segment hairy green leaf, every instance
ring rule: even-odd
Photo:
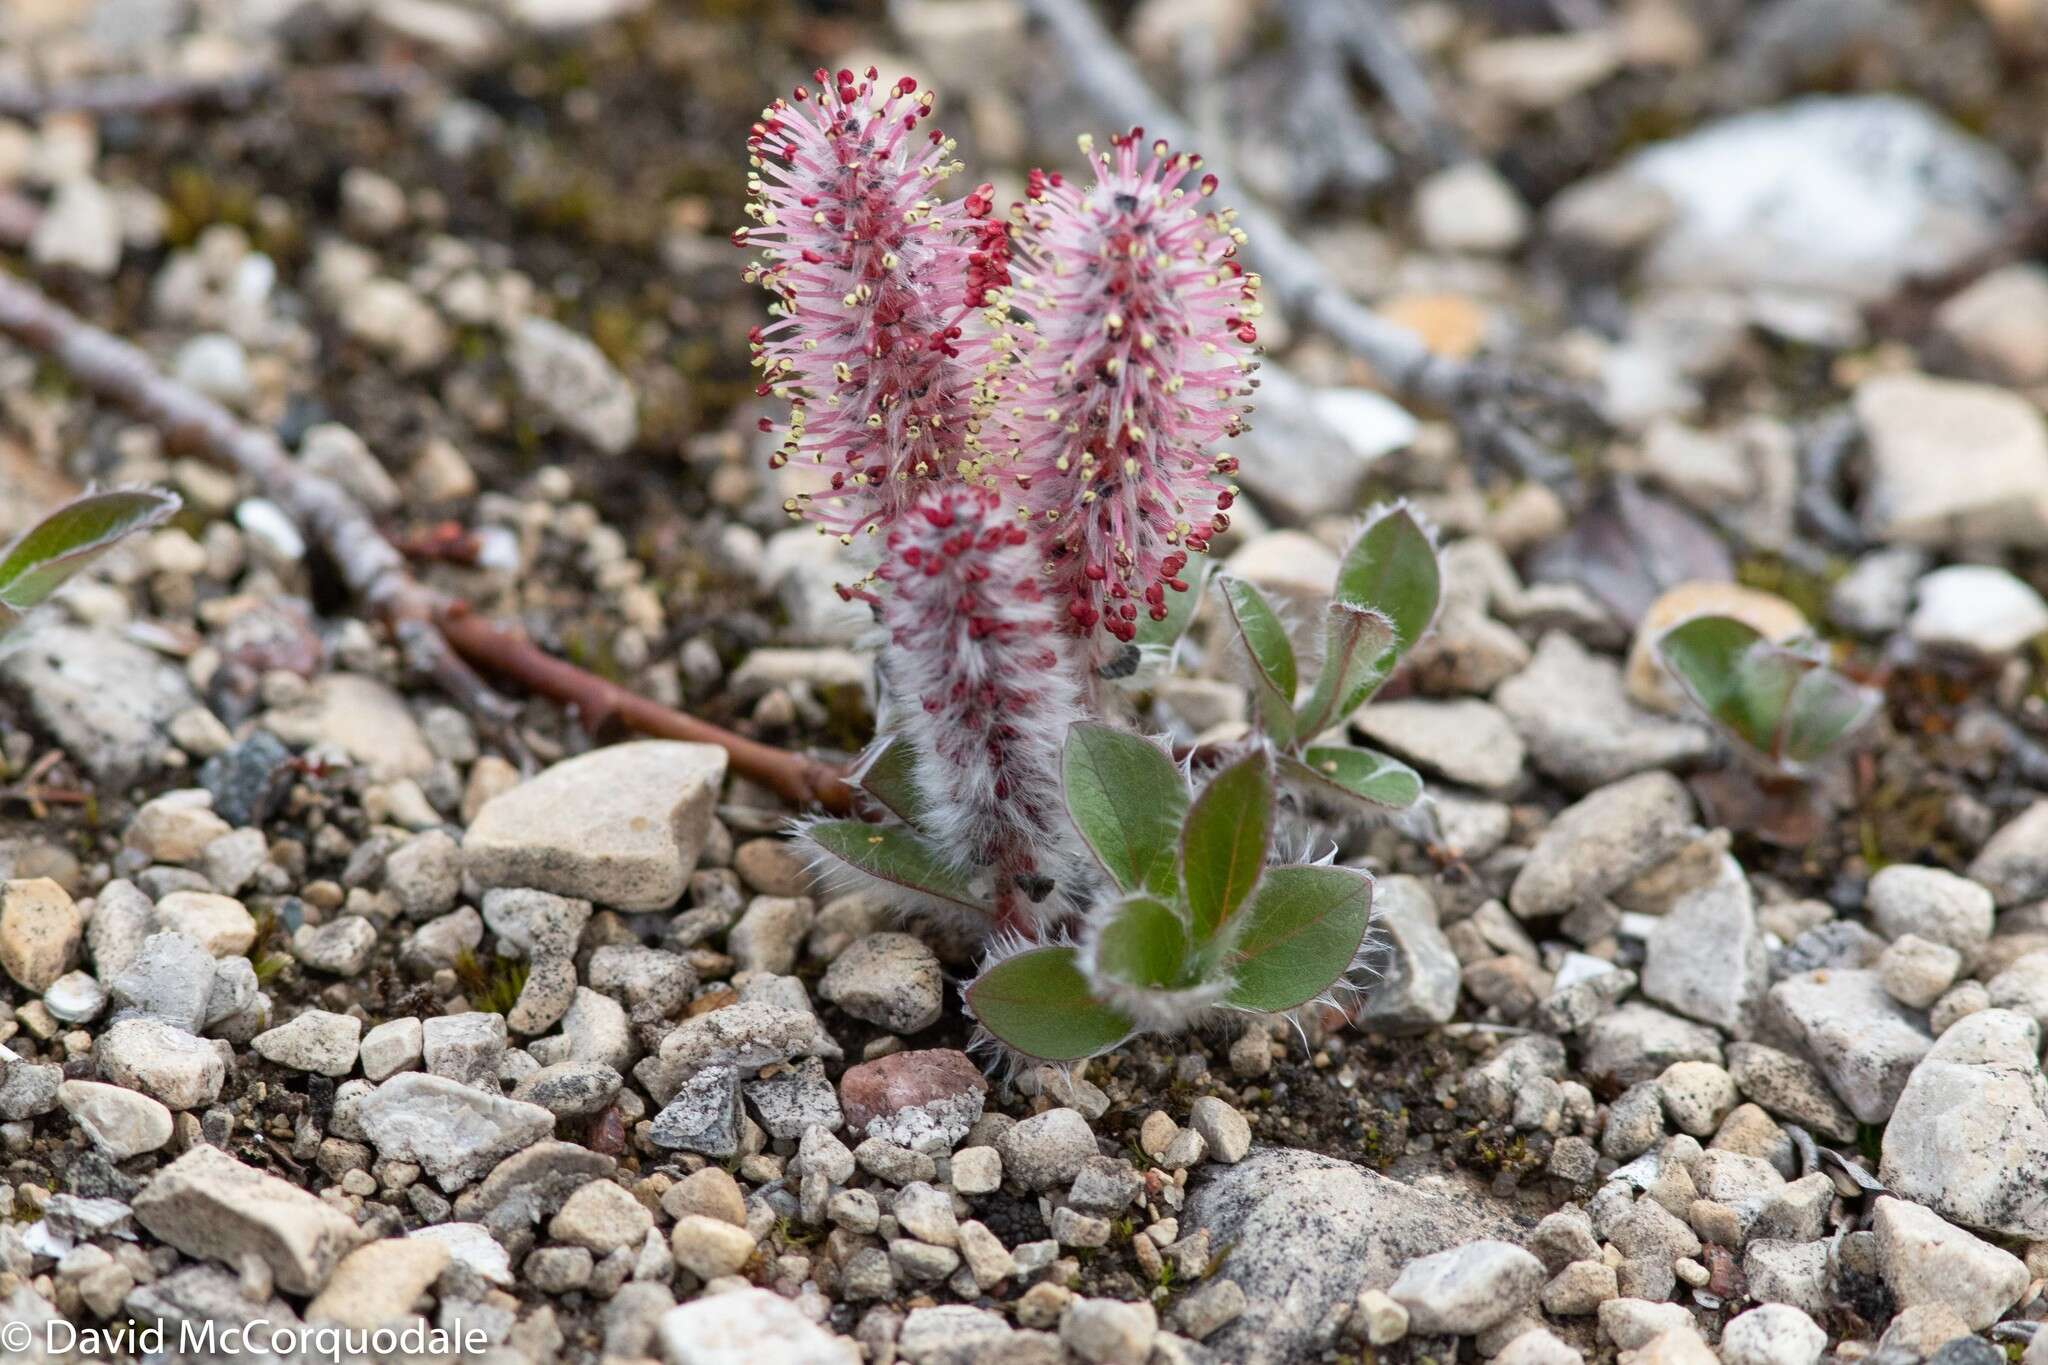
[[[1815,667],[1796,683],[1788,701],[1780,734],[1780,751],[1782,758],[1798,764],[1813,763],[1825,757],[1877,713],[1883,699],[1879,691],[1857,684],[1829,667]]]
[[[1253,697],[1262,731],[1280,745],[1290,744],[1295,737],[1294,700],[1298,684],[1296,657],[1284,625],[1257,586],[1233,575],[1220,575],[1219,584],[1231,621],[1252,662]]]
[[[915,752],[907,741],[899,737],[888,740],[869,762],[859,778],[860,788],[906,824],[917,828],[929,809],[928,797],[917,784]]]
[[[804,833],[819,848],[862,874],[905,887],[958,908],[985,914],[989,908],[975,896],[964,877],[946,865],[914,832],[902,827],[869,824],[855,819],[812,823]]]
[[[1181,873],[1191,931],[1197,944],[1208,942],[1249,897],[1264,869],[1272,838],[1274,798],[1271,758],[1262,747],[1217,772],[1192,803],[1181,833]]]
[[[19,614],[39,604],[67,580],[132,533],[161,524],[176,512],[181,504],[174,494],[142,489],[89,494],[60,507],[22,534],[0,557],[0,604]]]
[[[1153,990],[1173,990],[1183,985],[1189,962],[1188,931],[1175,908],[1155,898],[1139,895],[1116,906],[1094,942],[1094,971],[1124,985]]]
[[[1046,1061],[1071,1061],[1104,1053],[1128,1038],[1135,1028],[1127,1017],[1096,999],[1081,971],[1074,948],[1061,946],[1032,949],[1008,958],[987,969],[964,993],[968,1008],[983,1027],[1017,1052]]]
[[[1370,927],[1373,886],[1371,876],[1359,870],[1332,866],[1290,865],[1269,869],[1246,914],[1229,960],[1235,981],[1224,1003],[1273,1013],[1297,1008],[1327,991],[1352,965]]]
[[[1333,601],[1327,611],[1324,660],[1311,696],[1301,709],[1299,734],[1312,737],[1356,712],[1386,680],[1397,660],[1393,624],[1380,612]]]
[[[1776,645],[1746,623],[1729,616],[1705,615],[1684,620],[1663,633],[1656,644],[1660,659],[1704,713],[1734,737],[1771,761],[1807,762],[1817,758],[1875,710],[1876,698],[1805,654]]]
[[[1340,565],[1334,600],[1350,606],[1378,612],[1391,623],[1396,637],[1393,648],[1397,656],[1413,646],[1428,628],[1435,615],[1441,593],[1441,571],[1438,553],[1424,530],[1406,507],[1393,508],[1365,526],[1346,552]]]
[[[1175,890],[1177,841],[1188,799],[1185,779],[1169,755],[1147,739],[1095,722],[1078,722],[1070,727],[1063,751],[1063,778],[1067,810],[1081,836],[1110,877],[1125,893],[1150,889],[1169,895]]]
[[[1422,796],[1423,782],[1414,769],[1376,750],[1358,746],[1323,746],[1307,749],[1298,760],[1283,758],[1281,765],[1284,776],[1327,794],[1357,800],[1379,808],[1399,810],[1409,808]]]

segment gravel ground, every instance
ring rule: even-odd
[[[2048,1085],[2039,1061],[2048,1005],[2048,267],[2035,257],[2048,10],[2027,3],[1886,7],[1820,2],[1389,7],[1437,93],[1434,130],[1286,28],[1368,5],[1149,1],[1099,11],[1343,288],[1419,331],[1438,355],[1506,354],[1582,385],[1597,411],[1399,408],[1352,353],[1275,308],[1259,324],[1272,370],[1220,558],[1310,619],[1360,510],[1405,495],[1444,533],[1448,594],[1436,631],[1355,729],[1429,777],[1433,819],[1318,827],[1378,880],[1375,965],[1355,1010],[1130,1047],[1076,1068],[983,1068],[956,992],[973,947],[816,884],[784,835],[790,811],[707,746],[613,734],[539,699],[487,725],[416,676],[277,506],[0,342],[0,539],[89,482],[175,487],[184,513],[71,587],[0,652],[0,1361],[250,1358],[226,1330],[276,1359],[407,1359],[440,1329],[480,1360],[746,1365],[1386,1361],[1668,1365],[2047,1361]],[[3,262],[263,429],[370,509],[426,579],[604,677],[772,743],[846,756],[873,732],[872,620],[834,594],[835,547],[785,518],[746,355],[762,299],[738,280],[745,129],[762,103],[823,61],[919,72],[1005,199],[1093,117],[1018,0],[636,5],[620,0],[45,0],[0,11],[0,105],[138,74],[170,92],[149,107],[0,115]],[[1796,846],[1766,840],[1719,802],[1728,755],[1647,652],[1658,629],[1701,610],[1822,637],[1886,705],[1856,754],[1820,779],[1833,814]],[[1248,703],[1210,613],[1197,622],[1186,672],[1136,697],[1135,721],[1193,742],[1241,735]],[[412,1328],[399,1345],[291,1333]]]

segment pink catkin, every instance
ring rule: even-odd
[[[756,330],[752,340],[763,377],[758,393],[791,403],[784,439],[771,464],[806,458],[829,471],[828,487],[790,500],[785,507],[845,541],[883,527],[932,485],[976,472],[985,458],[979,428],[993,397],[988,381],[996,356],[982,310],[997,303],[1009,281],[1006,226],[990,219],[990,187],[948,202],[938,192],[957,170],[952,143],[926,124],[934,101],[907,77],[884,89],[870,67],[862,80],[846,69],[770,106],[751,132],[750,214],[757,224],[734,233],[734,241],[761,252],[746,274],[776,295],[778,319]]]
[[[1041,540],[1051,584],[1072,633],[1130,641],[1141,615],[1164,619],[1167,591],[1184,591],[1186,560],[1227,527],[1237,461],[1214,445],[1243,431],[1244,399],[1256,341],[1257,277],[1244,272],[1235,258],[1241,236],[1227,211],[1203,208],[1216,179],[1203,174],[1190,194],[1182,182],[1199,169],[1199,159],[1154,143],[1143,157],[1142,130],[1135,129],[1098,155],[1087,145],[1095,180],[1087,187],[1035,170],[1025,200],[1014,211],[1014,306],[1031,320],[1013,334],[1021,374],[1002,409],[1019,434],[1009,469],[1020,517]]]
[[[923,827],[936,848],[965,867],[991,870],[1000,926],[1029,935],[1060,912],[1047,884],[1068,879],[1078,865],[1074,838],[1061,804],[1060,759],[1067,728],[1082,715],[1078,681],[1054,602],[1045,590],[1037,548],[989,489],[959,487],[931,492],[891,526],[878,576],[887,587],[881,596],[882,623],[890,634],[889,685],[904,701],[903,733],[917,755],[919,781],[929,806]]]

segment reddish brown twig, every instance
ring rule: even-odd
[[[520,636],[493,627],[461,603],[416,581],[401,553],[380,532],[365,510],[336,483],[300,468],[273,434],[243,423],[224,407],[161,373],[144,352],[60,307],[27,282],[0,272],[0,332],[59,363],[81,385],[154,425],[172,448],[197,453],[231,465],[250,479],[326,551],[352,595],[393,630],[411,665],[488,724],[507,726],[516,711],[472,670],[470,661],[577,708],[585,726],[594,730],[612,720],[643,733],[716,744],[727,750],[735,771],[799,804],[816,803],[838,814],[851,810],[852,793],[839,770],[821,761],[753,741],[644,698],[551,656]]]

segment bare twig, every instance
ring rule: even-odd
[[[1385,382],[1412,401],[1448,411],[1485,396],[1534,397],[1569,403],[1578,397],[1567,385],[1516,367],[1453,359],[1432,353],[1417,333],[1382,316],[1348,296],[1310,252],[1270,210],[1241,196],[1235,197],[1239,223],[1248,235],[1247,256],[1262,275],[1270,296],[1282,310],[1319,327],[1368,362]],[[1108,117],[1186,147],[1190,141],[1185,125],[1150,89],[1114,37],[1103,28],[1084,0],[1024,0],[1059,46],[1074,84]]]
[[[205,106],[243,107],[282,83],[295,95],[384,99],[403,97],[432,82],[425,69],[396,63],[378,64],[342,64],[298,70],[285,75],[266,67],[209,75],[112,75],[37,89],[19,85],[0,85],[0,116],[29,120],[60,112],[80,112],[100,115],[153,113],[178,108]]]
[[[351,593],[391,628],[411,665],[488,724],[507,725],[516,711],[475,673],[471,661],[574,707],[592,731],[613,720],[640,732],[716,744],[727,750],[735,770],[791,800],[845,813],[853,801],[841,770],[819,760],[767,746],[637,696],[610,682],[549,656],[523,637],[491,625],[462,604],[416,581],[403,555],[385,538],[362,507],[339,486],[298,466],[272,434],[245,424],[220,405],[162,374],[142,351],[66,311],[25,281],[0,273],[0,332],[54,360],[87,389],[125,407],[163,432],[167,444],[228,463],[251,480],[326,550]]]
[[[1457,128],[1446,118],[1427,77],[1414,56],[1385,0],[1298,0],[1334,11],[1336,18],[1331,30],[1356,62],[1373,81],[1395,113],[1420,138],[1428,154],[1441,165],[1464,156],[1463,141]]]

